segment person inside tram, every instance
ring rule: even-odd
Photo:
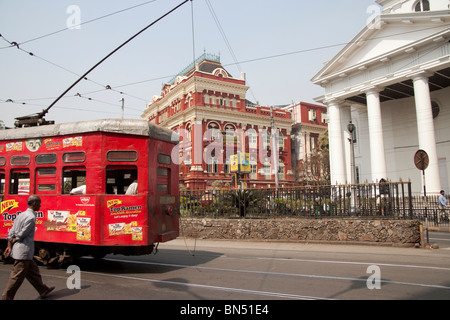
[[[130,180],[133,181],[128,187],[125,194],[128,195],[136,195],[137,193],[137,186],[138,188],[137,178],[136,174],[132,173],[130,177]]]
[[[82,195],[86,194],[86,185],[81,185],[81,186],[74,188],[70,191],[70,195],[75,195],[84,194]]]

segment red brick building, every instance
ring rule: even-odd
[[[319,156],[319,137],[327,132],[328,128],[328,120],[327,107],[322,105],[314,104],[303,102],[297,103],[282,107],[282,109],[291,112],[294,122],[291,133],[291,153],[292,165],[296,172],[294,179],[299,182],[303,181],[309,183],[320,180],[325,177],[324,172],[326,164],[321,161]]]
[[[160,96],[155,96],[142,115],[143,119],[173,130],[180,134],[180,143],[173,155],[174,161],[178,152],[180,164],[180,182],[190,189],[207,189],[217,180],[223,181],[224,185],[233,184],[235,166],[234,159],[240,153],[245,160],[242,167],[249,171],[240,178],[248,188],[260,188],[275,187],[274,172],[278,166],[278,186],[287,186],[292,180],[291,155],[291,127],[294,123],[289,111],[260,106],[247,100],[246,93],[249,88],[246,84],[245,75],[235,78],[223,67],[218,56],[204,54],[168,83],[164,84]],[[272,118],[275,131],[272,130]],[[278,152],[273,154],[275,147]]]
[[[328,120],[327,107],[322,105],[314,104],[304,102],[300,102],[287,106],[283,107],[283,109],[291,112],[294,123],[292,130],[292,145],[293,149],[292,154],[292,159],[293,163],[304,160],[310,155],[316,153],[319,141],[319,136],[327,131],[327,122]]]

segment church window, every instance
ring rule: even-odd
[[[440,106],[434,101],[432,101],[431,106],[432,104],[432,109],[433,119],[437,118],[440,112]]]
[[[429,0],[419,0],[415,6],[415,12],[417,12],[430,11],[430,7]]]

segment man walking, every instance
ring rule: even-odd
[[[446,210],[448,206],[447,203],[447,199],[445,196],[445,192],[446,191],[442,190],[440,191],[440,195],[438,199],[439,204],[440,212],[438,215],[438,223],[440,223],[440,219],[442,215],[442,218],[446,218]]]
[[[9,281],[2,295],[2,300],[13,300],[18,289],[26,278],[38,292],[41,299],[45,298],[55,287],[49,287],[43,283],[38,267],[33,259],[34,253],[34,241],[36,217],[36,213],[40,208],[41,204],[41,200],[38,196],[32,195],[27,200],[28,209],[17,217],[8,235],[8,246],[3,255],[7,258],[10,254],[15,261],[12,272],[11,272]]]

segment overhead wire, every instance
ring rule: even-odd
[[[118,11],[95,18],[81,23],[72,27],[80,27],[87,24],[118,14],[138,7],[146,5],[150,3],[156,2],[158,0],[151,0],[140,4],[122,9]],[[17,43],[17,45],[21,45],[34,41],[54,35],[65,31],[69,30],[69,28],[65,28],[59,30],[42,35],[19,43]],[[6,49],[16,46],[10,44],[9,46],[5,47],[0,47],[0,49]]]
[[[224,67],[236,65],[271,59],[292,55],[328,49],[345,46],[353,43],[357,43],[359,41],[350,41],[348,42],[335,44],[324,46],[315,47],[311,48],[288,52],[272,55],[238,61],[234,61],[233,63],[224,63],[222,64]],[[450,24],[445,25],[441,25],[428,28],[413,30],[415,31],[405,32],[399,33],[387,36],[375,37],[366,39],[365,41],[380,40],[384,38],[388,38],[394,36],[403,35],[409,33],[426,31],[432,29],[439,28],[443,26],[450,26]],[[130,86],[158,80],[171,78],[175,75],[168,75],[155,78],[148,79],[135,82],[123,84],[115,86],[116,88]]]
[[[77,76],[79,77],[81,76],[77,73],[60,65],[53,62],[37,55],[20,47],[17,43],[13,42],[10,42],[16,46],[18,50],[24,52],[30,56],[34,57],[54,66],[67,72]],[[116,92],[120,94],[126,95],[142,101],[147,102],[148,100],[143,98],[132,95],[125,92],[121,91],[115,89],[109,85],[105,85],[84,76],[84,80],[89,81],[97,85],[101,86],[103,89],[98,91],[109,90]],[[8,40],[3,37],[5,41],[9,42]]]
[[[0,98],[0,103],[10,103],[24,106],[39,107],[41,108],[47,106],[45,105],[26,102],[23,100],[1,99]],[[63,106],[57,106],[56,109],[74,110],[78,111],[89,112],[100,113],[104,113],[104,110],[87,109],[71,107]],[[79,98],[83,98],[84,99],[101,103],[114,106],[120,108],[120,105],[118,103],[117,105],[112,103],[96,99],[88,97],[85,97],[80,95]],[[133,108],[129,107],[128,106],[126,110],[132,110],[137,111],[141,113],[143,111],[140,109]],[[108,113],[115,114],[120,114],[120,112],[116,112],[108,110]],[[67,97],[68,98],[72,98],[78,95],[76,95]],[[129,114],[139,116],[140,114]]]
[[[343,47],[351,44],[358,43],[362,40],[356,40],[335,44],[322,46],[305,49],[288,52],[267,56],[240,61],[238,63],[243,64],[258,61],[265,60],[287,56],[292,55],[310,52],[322,50],[329,49],[337,47]],[[368,41],[379,40],[389,38],[396,36],[406,35],[412,33],[420,32],[438,28],[446,27],[450,27],[450,24],[442,24],[427,28],[418,29],[411,31],[402,32],[394,34],[383,36],[368,38],[361,41]],[[224,64],[224,66],[230,66],[236,63],[227,63],[229,64]]]
[[[222,37],[230,53],[230,54],[234,61],[234,65],[236,65],[240,73],[242,73],[242,70],[240,64],[228,39],[224,30],[223,29],[221,24],[210,1],[209,0],[205,0],[205,1],[210,12]],[[255,100],[256,102],[257,100],[251,86],[249,86],[249,90]]]
[[[116,48],[97,63],[86,72],[76,81],[59,96],[54,102],[50,104],[51,105],[44,110],[40,114],[45,115],[48,111],[51,108],[67,93],[76,85],[86,76],[111,56],[135,38],[152,26],[163,19],[167,16],[175,11],[190,0],[186,0],[181,3],[164,14],[142,29],[131,37]]]
[[[340,43],[323,46],[314,47],[300,50],[293,51],[272,55],[260,57],[244,60],[238,61],[233,58],[234,62],[232,63],[227,63],[223,64],[224,67],[229,66],[236,65],[240,68],[241,64],[265,60],[298,54],[316,51],[340,47],[354,43],[359,41],[350,41],[348,42]],[[450,23],[445,25],[439,25],[427,28],[420,29],[393,34],[388,36],[384,36],[369,38],[365,39],[364,41],[380,40],[386,38],[418,32],[426,31],[431,29],[440,28],[443,26],[450,26]],[[116,88],[130,86],[144,83],[154,81],[166,79],[173,77],[175,75],[167,75],[160,77],[142,80],[138,81],[114,86]],[[15,44],[12,46],[16,46],[16,43],[8,41],[1,33],[0,38],[2,38],[9,43]],[[59,67],[63,69],[65,68],[54,64]],[[45,61],[45,59],[38,57],[39,58]],[[46,61],[48,62],[53,64],[51,61]],[[69,71],[74,74],[76,73]],[[27,52],[28,53],[31,55],[31,53]]]
[[[347,42],[305,49],[289,52],[273,55],[256,58],[240,61],[238,61],[222,27],[221,26],[219,21],[209,0],[205,0],[221,34],[227,46],[234,61],[234,63],[223,64],[223,66],[227,66],[236,65],[241,70],[240,64],[248,63],[298,54],[320,50],[328,49],[348,45],[359,41],[361,40],[356,40]],[[85,77],[84,79],[95,83],[104,89],[91,92],[90,93],[100,92],[106,90],[114,91],[121,94],[128,95],[134,98],[144,101],[148,101],[148,100],[138,97],[130,95],[122,91],[117,90],[113,88],[120,88],[144,83],[169,78],[173,76],[171,75],[166,76],[143,80],[135,82],[118,85],[113,87],[109,86],[109,87],[94,81]],[[43,37],[31,39],[20,44],[10,41],[0,34],[0,38],[11,45],[7,48],[16,47],[20,50],[28,54],[68,72],[78,76],[78,74],[53,62],[27,51],[20,47],[21,44],[36,40]],[[392,35],[375,37],[364,39],[364,41],[369,41],[382,39],[395,36],[408,34],[448,26],[450,24],[445,24],[421,29],[397,33]],[[131,9],[140,5],[138,5],[116,12],[116,13]],[[155,0],[145,2],[141,5],[156,1]],[[46,99],[44,98],[27,99],[30,100]],[[112,14],[102,16],[105,17],[112,15]],[[194,55],[195,53],[195,48],[193,47]],[[95,20],[98,20],[103,17],[100,17]],[[27,101],[24,99],[20,101]]]
[[[97,63],[81,76],[68,88],[59,96],[49,106],[38,114],[39,117],[43,117],[49,110],[51,108],[63,97],[76,85],[82,80],[87,79],[86,76],[97,67],[111,56],[116,52],[131,41],[149,28],[170,14],[175,11],[190,0],[186,0],[181,3],[164,14],[128,39]],[[34,56],[34,54],[26,51],[20,48],[20,46],[16,43],[10,42],[11,45],[15,46],[19,49],[28,53],[29,55]],[[106,89],[112,89],[108,85]],[[12,101],[10,98],[6,101]],[[81,96],[79,93],[78,95],[80,98]],[[8,41],[4,38],[8,42]]]

